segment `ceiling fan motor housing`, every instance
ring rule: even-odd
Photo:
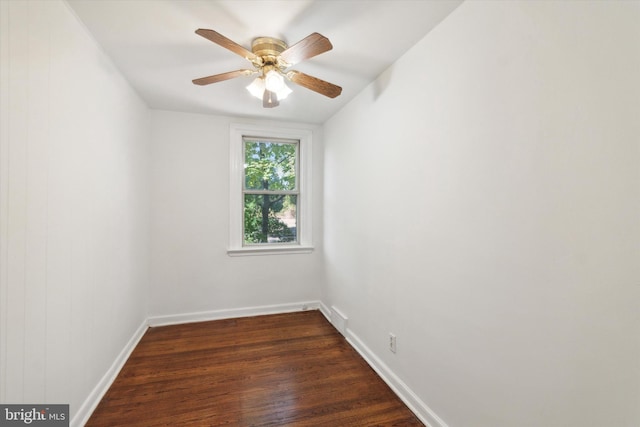
[[[284,41],[278,39],[267,37],[260,37],[253,40],[252,45],[252,51],[255,55],[260,56],[277,56],[288,48]]]
[[[252,45],[252,52],[259,58],[261,58],[261,66],[277,65],[281,68],[289,64],[279,62],[279,55],[288,48],[284,41],[269,37],[260,37],[253,40]]]

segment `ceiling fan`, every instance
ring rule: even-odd
[[[198,29],[195,33],[243,57],[252,63],[254,69],[242,69],[200,78],[192,80],[195,85],[206,85],[242,76],[248,76],[258,74],[258,76],[247,88],[251,94],[263,100],[263,107],[270,108],[278,106],[280,101],[293,91],[285,85],[285,79],[330,98],[334,98],[341,94],[341,87],[317,78],[295,70],[287,70],[292,66],[302,61],[331,50],[333,46],[327,38],[318,33],[313,33],[292,46],[288,47],[284,41],[269,37],[260,37],[253,40],[251,51],[236,43],[217,32],[209,29]]]

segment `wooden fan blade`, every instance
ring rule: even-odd
[[[287,78],[293,82],[299,85],[316,92],[331,98],[334,98],[340,95],[342,91],[341,87],[298,71],[293,70],[286,73]]]
[[[278,98],[276,93],[271,91],[265,90],[263,96],[263,107],[266,108],[270,108],[277,107],[279,104]]]
[[[239,55],[252,62],[257,59],[257,56],[252,52],[217,32],[213,30],[207,29],[198,29],[195,33],[229,50]]]
[[[293,65],[303,60],[311,58],[332,49],[332,45],[328,38],[325,37],[318,33],[313,33],[297,43],[285,50],[280,54],[280,58],[289,65]]]
[[[209,76],[192,80],[193,83],[197,85],[206,85],[230,79],[242,76],[252,75],[254,71],[246,69],[241,69],[243,70],[238,70]]]

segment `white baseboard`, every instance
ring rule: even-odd
[[[148,328],[146,318],[134,333],[108,370],[91,392],[74,416],[70,423],[70,427],[79,427],[85,425],[107,391],[115,380],[120,371]]]
[[[374,354],[354,332],[347,327],[345,337],[347,341],[361,356],[392,390],[427,427],[448,427],[446,423],[417,396],[381,359]],[[318,308],[326,318],[328,322],[332,324],[331,309],[321,301]]]
[[[197,322],[253,316],[284,313],[308,310],[315,310],[320,308],[320,301],[306,301],[293,303],[252,307],[216,310],[203,312],[157,316],[148,317],[148,324],[150,327]]]
[[[320,301],[318,307],[318,308],[320,311],[331,324],[331,311],[324,303]]]
[[[114,381],[132,352],[144,334],[148,327],[169,325],[234,318],[312,310],[319,310],[331,324],[331,311],[322,301],[307,301],[294,303],[199,312],[149,317],[136,331],[107,372],[92,391],[69,424],[73,427],[83,426],[88,420],[102,398]],[[364,359],[394,392],[427,427],[448,427],[446,423],[440,418],[377,356],[363,342],[353,331],[347,328],[345,337],[347,341]]]
[[[446,423],[439,417],[377,356],[376,356],[353,331],[347,329],[346,339],[349,343],[387,384],[394,392],[427,427],[448,427]]]

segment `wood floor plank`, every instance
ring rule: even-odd
[[[87,423],[89,427],[114,426],[410,426],[423,425],[332,326],[318,310],[301,312],[149,328]]]

